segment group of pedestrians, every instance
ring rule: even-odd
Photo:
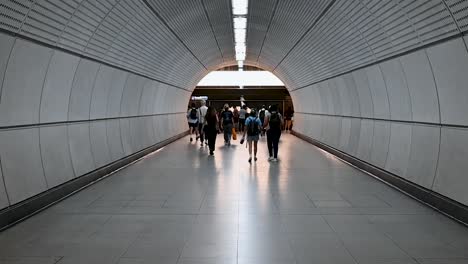
[[[281,135],[281,129],[284,124],[283,118],[279,112],[277,105],[272,105],[268,110],[263,107],[258,113],[253,108],[249,114],[245,105],[237,112],[233,113],[230,109],[229,105],[225,104],[221,113],[220,111],[219,118],[215,108],[210,106],[206,107],[206,102],[202,101],[201,106],[198,110],[193,102],[187,114],[187,118],[190,130],[190,142],[192,142],[195,134],[195,141],[201,140],[201,145],[203,148],[204,142],[209,146],[210,155],[214,155],[217,135],[221,129],[224,135],[224,140],[225,146],[231,146],[232,135],[234,128],[234,124],[239,123],[239,132],[243,132],[243,136],[241,140],[241,144],[245,141],[247,141],[249,152],[249,157],[248,162],[257,161],[258,143],[260,136],[266,132],[269,157],[269,161],[278,162],[278,154],[279,142]]]

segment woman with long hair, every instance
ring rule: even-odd
[[[214,154],[215,145],[216,139],[218,132],[218,123],[219,123],[216,109],[214,107],[210,106],[209,105],[205,118],[205,134],[208,141],[209,151],[210,149],[210,155],[213,156]]]

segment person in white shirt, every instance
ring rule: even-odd
[[[198,109],[199,123],[198,128],[200,136],[201,143],[201,147],[205,146],[204,145],[205,134],[204,131],[205,117],[207,113],[208,107],[207,108],[206,103],[204,100],[200,102],[202,106]],[[208,144],[208,139],[206,142],[207,146]]]
[[[247,106],[245,105],[240,109],[239,114],[239,131],[244,131],[246,118],[247,108]]]

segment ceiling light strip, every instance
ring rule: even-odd
[[[248,0],[232,0],[232,10],[233,16],[234,34],[235,48],[236,60],[238,61],[239,71],[242,71],[243,69],[244,62],[246,58],[246,44],[247,24],[248,4]]]

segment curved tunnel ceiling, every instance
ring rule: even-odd
[[[95,1],[81,0],[67,1],[53,0],[35,1],[10,1],[0,4],[0,27],[14,33],[137,73],[172,86],[191,91],[208,72],[223,66],[236,64],[235,57],[231,13],[231,4],[229,0],[196,0],[192,1],[150,0],[127,1],[121,0],[109,0]],[[272,71],[292,90],[303,87],[440,40],[459,35],[468,28],[468,21],[464,11],[468,6],[467,1],[441,0],[408,0],[404,1],[380,0],[302,0],[290,1],[268,0],[249,1],[246,64],[253,65]]]

